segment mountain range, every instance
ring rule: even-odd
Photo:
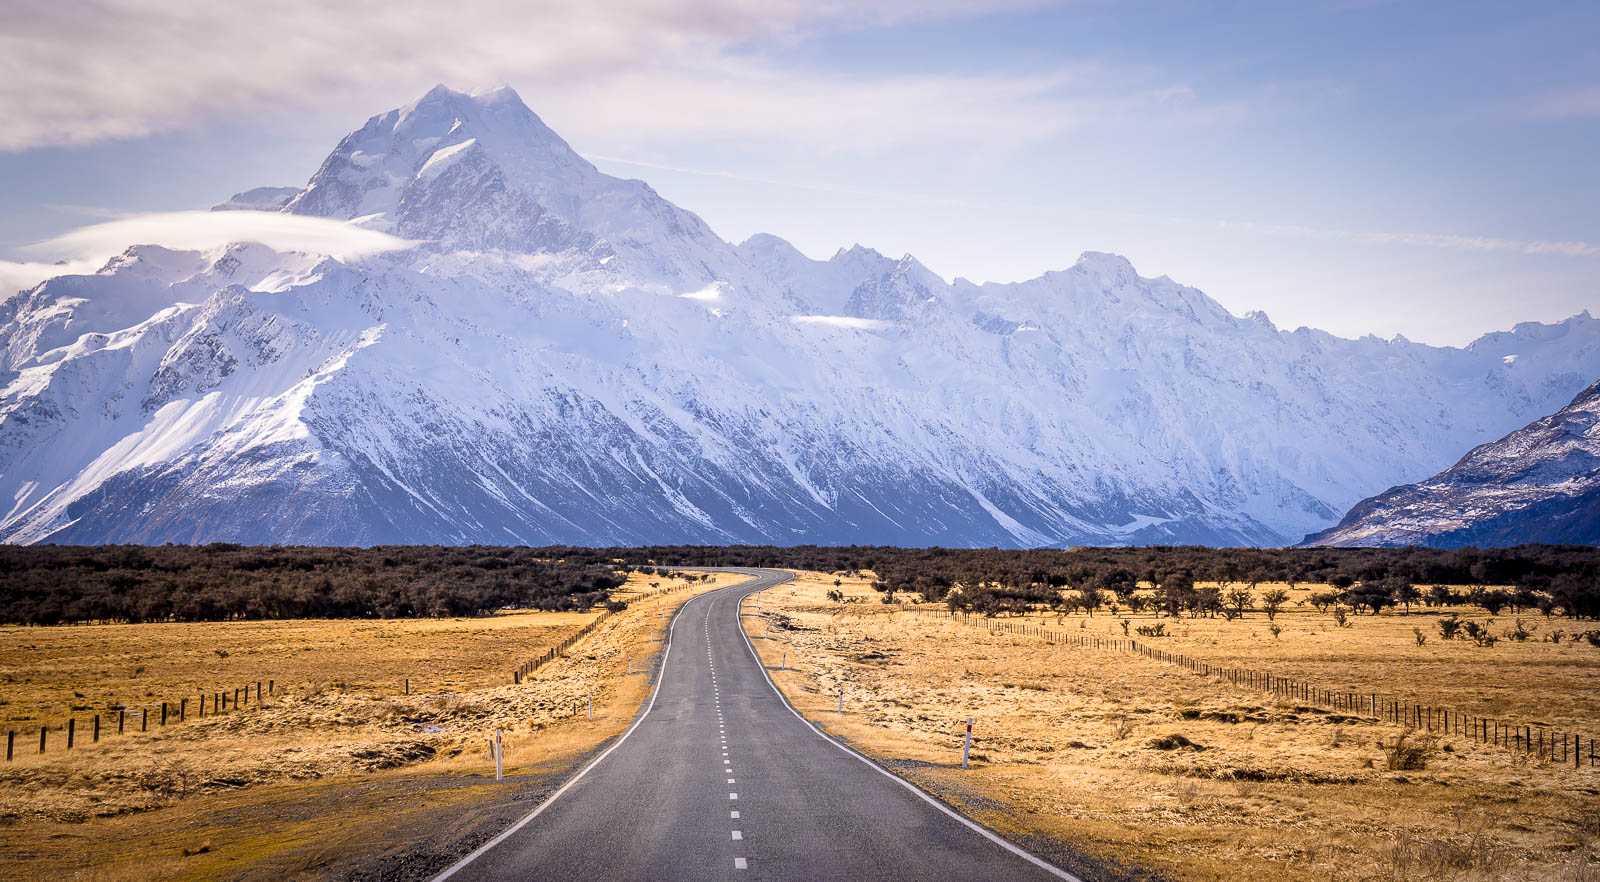
[[[1376,491],[1434,474],[1467,450],[1556,410],[1600,375],[1600,324],[1586,312],[1556,324],[1522,324],[1460,348],[1278,328],[1258,311],[1237,317],[1195,288],[1141,275],[1121,256],[1086,252],[1068,268],[1015,284],[948,282],[910,256],[894,258],[858,245],[817,261],[771,234],[732,244],[642,182],[606,176],[578,154],[507,88],[471,95],[440,87],[346,135],[303,188],[258,187],[217,207],[329,218],[396,236],[403,246],[361,256],[281,251],[247,241],[204,252],[135,244],[96,273],[55,277],[0,303],[0,499],[0,539],[8,542],[489,543],[856,543],[1026,546],[1135,543],[1284,544],[1334,524],[1351,505]]]
[[[1579,394],[1568,406],[1496,441],[1475,448],[1449,469],[1418,483],[1396,487],[1356,505],[1337,526],[1305,538],[1308,545],[1367,546],[1495,547],[1537,542],[1600,545],[1600,381]]]

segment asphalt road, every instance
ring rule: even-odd
[[[776,692],[739,625],[741,599],[790,578],[781,571],[739,570],[753,579],[686,601],[674,618],[657,688],[632,728],[582,772],[517,824],[436,878],[443,880],[754,880],[1034,880],[1075,878],[960,817],[915,788],[810,727]]]

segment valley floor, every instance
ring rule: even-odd
[[[508,612],[474,620],[296,621],[0,629],[0,665],[8,679],[0,696],[0,728],[18,730],[17,756],[0,770],[0,878],[424,878],[500,830],[560,782],[579,760],[626,727],[645,698],[667,618],[678,603],[739,578],[715,573],[706,583],[633,578],[615,597],[633,601],[566,652],[513,685],[511,670],[571,637],[599,614]],[[198,694],[255,682],[273,680],[263,701],[244,704],[198,718]],[[115,735],[113,704],[147,707],[191,694],[184,723],[172,709],[165,728],[154,710],[148,732],[125,715],[123,736]],[[486,743],[497,728],[504,730],[506,780],[497,783]],[[68,752],[60,725],[69,714],[77,720],[77,745]],[[51,724],[46,754],[37,753],[40,720]],[[104,734],[95,744],[89,719],[100,713]]]
[[[1105,860],[1184,880],[1375,879],[1596,879],[1600,864],[1600,768],[1577,769],[1452,735],[1438,735],[1425,769],[1388,771],[1385,752],[1403,728],[1370,718],[1282,700],[1128,652],[1063,645],[1041,637],[991,633],[982,617],[964,620],[906,604],[885,605],[864,579],[805,574],[747,604],[747,630],[780,689],[808,718],[974,817],[1021,841],[1060,842]],[[1342,629],[1307,605],[1278,614],[1278,636],[1259,611],[1235,621],[1098,614],[1032,619],[1053,631],[1121,637],[1125,618],[1135,627],[1161,621],[1175,637],[1139,639],[1213,662],[1269,669],[1341,690],[1377,691],[1538,724],[1555,723],[1594,735],[1600,650],[1585,643],[1501,642],[1494,648],[1438,639],[1435,614],[1360,616]],[[966,718],[974,717],[972,769],[959,768]],[[1539,620],[1544,633],[1565,624]],[[1413,627],[1433,636],[1420,646]],[[828,600],[833,589],[855,602]]]

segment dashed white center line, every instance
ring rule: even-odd
[[[729,797],[730,800],[737,800],[739,795],[735,792],[730,792]]]
[[[730,819],[740,819],[740,813],[736,810],[732,810],[734,811],[730,811]]]
[[[745,858],[735,858],[735,869],[747,869],[747,863]]]
[[[742,832],[738,830],[732,830],[732,840],[742,840]]]

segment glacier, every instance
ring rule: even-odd
[[[0,303],[0,541],[64,543],[521,544],[777,543],[1023,546],[1099,544],[1283,544],[1332,525],[1358,499],[1435,473],[1471,448],[1556,410],[1600,375],[1600,324],[1586,312],[1554,325],[1527,323],[1459,348],[1277,328],[1260,312],[1237,317],[1195,288],[1138,274],[1125,258],[1090,251],[1068,268],[1017,284],[948,282],[909,255],[895,259],[859,245],[815,261],[772,234],[733,244],[641,182],[603,175],[542,122],[509,87],[469,95],[442,86],[345,136],[304,188],[246,190],[218,208],[319,217],[397,236],[403,246],[357,257],[277,250],[251,241],[199,252],[135,243],[95,274],[55,277]]]

